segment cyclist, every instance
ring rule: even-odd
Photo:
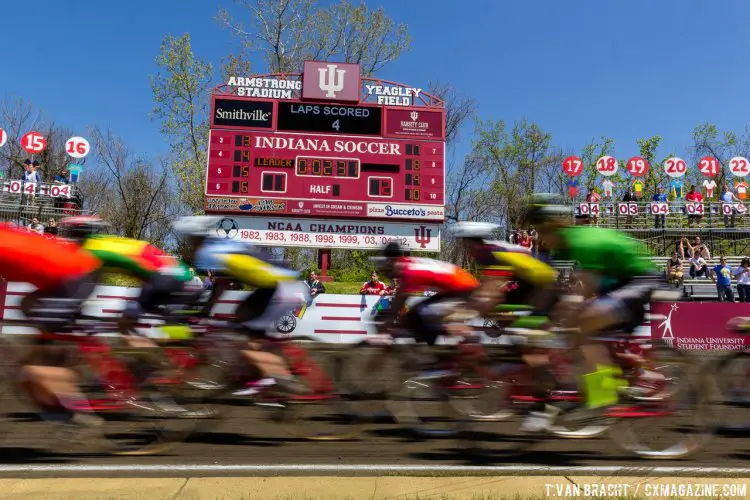
[[[100,262],[93,256],[74,245],[17,229],[3,223],[0,227],[0,269],[5,280],[30,283],[38,288],[22,300],[21,309],[28,319],[44,333],[59,333],[72,324],[82,304],[95,288]],[[78,379],[75,373],[67,368],[52,366],[42,357],[48,353],[36,347],[18,375],[18,382],[41,409],[62,417],[64,422],[87,425],[100,423],[100,419],[88,412],[88,403],[78,387]]]
[[[384,316],[383,332],[394,326],[409,296],[416,293],[437,292],[432,296],[414,305],[400,320],[400,324],[406,327],[419,340],[433,346],[439,336],[449,335],[444,323],[445,318],[455,311],[461,303],[467,301],[473,291],[479,287],[479,281],[467,271],[455,265],[431,259],[410,257],[404,255],[398,243],[392,242],[385,247],[382,258],[377,260],[377,264],[383,274],[390,278],[399,280],[399,288]]]
[[[236,308],[233,320],[248,336],[250,349],[243,351],[244,356],[266,377],[262,380],[265,384],[272,380],[283,390],[298,392],[302,390],[297,381],[291,374],[282,358],[270,353],[260,351],[260,345],[255,341],[265,338],[267,331],[279,317],[300,305],[307,295],[307,288],[298,282],[298,273],[274,264],[254,247],[247,243],[214,236],[221,218],[210,216],[189,216],[178,220],[173,226],[176,231],[186,237],[187,251],[185,258],[198,269],[221,273],[255,289]],[[213,289],[215,299],[221,295],[221,290]]]
[[[601,395],[602,378],[617,372],[606,348],[591,337],[596,333],[614,329],[632,331],[643,321],[646,307],[654,290],[658,287],[661,277],[656,268],[648,260],[645,246],[617,231],[591,226],[572,226],[572,211],[559,197],[552,195],[534,195],[526,216],[527,222],[537,227],[540,241],[559,259],[572,260],[577,263],[577,277],[582,281],[582,297],[595,296],[585,302],[580,310],[573,315],[565,302],[560,304],[555,315],[572,322],[579,329],[578,346],[583,357],[587,374],[583,376],[582,392],[588,408],[605,407],[617,401]],[[536,415],[538,426],[528,426],[542,430],[550,426],[559,410],[548,407],[547,411]]]
[[[482,317],[493,311],[495,307],[503,303],[520,308],[530,304],[536,309],[545,310],[550,301],[549,286],[554,283],[557,277],[556,271],[545,263],[533,257],[528,248],[499,241],[488,241],[500,226],[491,223],[462,221],[453,225],[453,234],[462,244],[466,252],[479,267],[481,285],[473,292],[469,307],[477,312]]]
[[[96,216],[65,217],[59,224],[65,235],[93,255],[100,261],[103,270],[113,270],[133,276],[143,282],[140,294],[136,300],[128,301],[121,317],[120,326],[123,332],[133,334],[138,319],[145,313],[158,314],[162,307],[175,304],[185,299],[186,285],[192,281],[192,272],[184,263],[147,242],[105,234],[98,234],[110,227],[108,223]],[[127,339],[131,345],[153,346],[153,342],[143,337],[130,335]]]

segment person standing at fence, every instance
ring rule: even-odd
[[[750,258],[745,257],[742,260],[739,267],[734,270],[733,275],[737,282],[737,289],[739,302],[750,302]]]
[[[725,184],[723,192],[720,197],[722,203],[732,205],[731,216],[724,213],[724,224],[726,228],[735,227],[735,217],[736,209],[734,204],[740,201],[734,194],[731,190],[729,184]]]
[[[696,190],[696,186],[692,185],[689,192],[686,197],[686,201],[697,204],[703,204],[704,199],[702,194]],[[692,227],[694,222],[700,225],[702,219],[702,215],[698,214],[692,214],[688,213],[688,227]]]
[[[716,283],[718,299],[721,302],[727,301],[728,302],[734,302],[734,296],[731,286],[732,270],[728,265],[727,267],[726,257],[722,255],[720,259],[720,264],[714,267],[711,273],[711,279]]]
[[[652,201],[659,203],[667,203],[667,196],[664,192],[664,190],[661,186],[657,188],[657,193],[654,194]],[[654,225],[655,228],[665,228],[665,214],[656,214],[654,217],[655,220]]]

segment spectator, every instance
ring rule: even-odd
[[[314,271],[310,271],[309,279],[305,282],[310,289],[310,299],[307,304],[310,305],[313,299],[318,295],[326,292],[325,287],[321,281],[319,281],[317,273]]]
[[[69,182],[68,172],[64,169],[62,169],[54,179],[54,183],[68,184]]]
[[[377,272],[373,271],[371,276],[371,280],[364,283],[360,290],[360,294],[367,295],[380,295],[382,291],[386,289],[385,284],[379,280],[379,276]]]
[[[670,284],[674,284],[679,287],[683,280],[683,276],[684,274],[682,262],[680,258],[679,254],[676,250],[668,262],[667,267],[667,279]]]
[[[664,192],[664,190],[662,187],[658,187],[655,195],[653,196],[652,201],[656,202],[665,203],[667,202],[667,196]],[[655,228],[665,228],[665,214],[657,214],[654,216],[655,220]]]
[[[622,201],[628,203],[632,202],[636,202],[638,201],[633,191],[633,187],[628,187],[628,189],[624,196],[623,195]],[[628,214],[627,218],[626,219],[626,224],[630,225],[631,224],[633,219],[632,215]]]
[[[600,200],[600,195],[592,188],[591,190],[590,188],[586,197],[586,202],[590,204],[598,204]],[[598,223],[597,222],[597,213],[591,213],[591,218],[594,224]]]
[[[734,203],[741,202],[734,194],[728,184],[725,184],[724,191],[720,197],[722,203],[727,204],[733,205],[732,207],[731,216],[724,214],[724,223],[726,228],[735,227],[735,220],[736,208],[734,207]],[[723,212],[723,206],[722,208],[722,214]]]
[[[513,230],[510,237],[510,243],[514,245],[517,245],[519,241],[520,236],[519,235],[519,231],[517,230]]]
[[[211,270],[210,269],[207,273],[207,277],[203,280],[203,288],[207,290],[213,290],[215,283],[215,275],[213,271]]]
[[[689,193],[686,196],[686,201],[692,203],[703,203],[703,195],[697,191],[695,185],[691,185]],[[693,222],[701,223],[702,217],[700,214],[688,214],[688,227],[692,227]]]
[[[395,277],[392,281],[391,285],[386,288],[382,294],[385,295],[391,296],[395,295],[398,291],[400,285],[399,278]]]
[[[699,257],[692,257],[689,259],[690,267],[689,273],[692,278],[696,278],[702,276],[709,277],[709,271],[707,267],[707,262],[703,257],[697,256]]]
[[[194,286],[198,288],[202,288],[203,286],[203,281],[197,274],[194,268],[190,268],[190,271],[192,275],[192,279],[191,282]]]
[[[737,280],[737,287],[739,302],[750,302],[750,258],[742,258],[739,268],[738,266],[733,273],[733,277]]]
[[[28,229],[28,230],[32,232],[36,232],[41,235],[45,234],[44,233],[44,226],[40,224],[40,223],[37,217],[33,218],[31,224],[29,224]]]
[[[719,302],[729,301],[727,302],[734,302],[733,292],[731,286],[732,269],[726,264],[726,257],[722,255],[720,258],[720,264],[714,267],[711,274],[711,279],[716,283]]]
[[[682,246],[684,241],[688,248],[688,255],[691,257],[695,256],[699,256],[707,259],[711,259],[711,254],[707,246],[703,244],[701,238],[698,236],[696,236],[694,242],[694,246],[691,246],[687,238],[682,238],[680,245],[681,251],[683,258],[685,258],[685,254]]]
[[[526,231],[522,231],[519,239],[518,244],[523,247],[529,249],[529,251],[531,251],[533,247],[533,241],[531,237]]]
[[[55,236],[57,236],[58,232],[58,228],[56,220],[54,218],[50,218],[48,224],[48,225],[45,229],[45,233]]]

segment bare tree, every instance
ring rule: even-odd
[[[104,175],[85,187],[102,189],[102,182],[106,183],[105,191],[107,196],[105,200],[99,199],[99,214],[111,223],[118,233],[131,238],[148,240],[158,245],[165,245],[170,233],[170,220],[176,215],[173,195],[170,190],[168,170],[164,165],[157,169],[148,161],[135,155],[123,140],[113,134],[111,130],[92,128],[91,133],[95,147],[95,162],[103,168]]]
[[[428,86],[428,92],[433,95],[441,99],[445,104],[446,142],[450,148],[460,139],[460,133],[465,124],[476,114],[477,101],[472,97],[461,93],[451,84],[438,82],[430,82]]]
[[[406,25],[396,25],[381,6],[371,12],[363,1],[357,7],[347,0],[323,8],[314,0],[234,0],[242,14],[237,19],[228,9],[221,9],[216,17],[219,23],[238,39],[244,52],[258,52],[262,55],[270,72],[289,73],[301,71],[304,60],[329,60],[334,59],[360,64],[363,75],[370,75],[398,58],[411,44]]]

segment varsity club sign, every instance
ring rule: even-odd
[[[370,222],[349,220],[333,220],[243,217],[226,217],[220,221],[216,229],[216,235],[221,238],[238,239],[260,245],[358,249],[380,249],[391,241],[397,241],[405,250],[415,252],[440,252],[440,226],[436,224],[410,224],[383,222]]]

